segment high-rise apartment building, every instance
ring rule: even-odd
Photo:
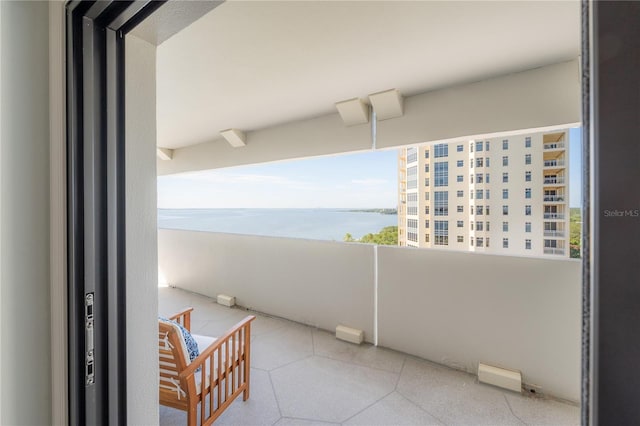
[[[562,131],[527,134],[496,138],[420,145],[401,149],[399,155],[399,246],[432,247],[464,251],[475,251],[496,254],[569,257],[569,131]]]

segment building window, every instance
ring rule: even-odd
[[[503,248],[508,248],[509,244],[508,238],[503,238]]]
[[[476,158],[476,167],[483,167],[483,158]]]
[[[462,190],[457,190],[457,197],[463,197],[464,195],[464,191]]]
[[[457,145],[457,152],[463,152],[463,148],[464,148],[462,144],[458,144],[460,145]]]
[[[491,206],[487,205],[485,211],[485,215],[487,215],[487,217],[490,213],[490,207]]]
[[[427,228],[428,230],[429,226],[429,220],[427,220],[429,219],[425,220],[425,228]]]
[[[502,199],[507,199],[509,198],[508,194],[509,190],[507,189],[503,189],[502,192]]]
[[[435,216],[448,216],[448,191],[434,191],[434,202]]]
[[[525,208],[525,215],[529,215],[530,217],[531,213],[531,205],[526,205]]]
[[[463,167],[464,161],[462,160],[457,160],[457,167]]]
[[[490,179],[490,176],[488,172],[486,175],[486,183],[489,183],[490,181],[489,177]]]
[[[525,191],[525,197],[526,199],[530,199],[531,197],[531,188],[526,188]]]
[[[530,233],[531,231],[531,222],[526,222],[525,225],[525,232]]]
[[[476,222],[476,231],[483,231],[483,224],[485,224],[481,221],[477,221],[479,222]]]
[[[425,159],[429,159],[429,150],[425,150]]]
[[[474,222],[472,221],[470,221],[470,230],[472,230],[473,232],[474,228]]]
[[[474,244],[474,238],[472,237],[470,237],[470,246],[473,246]]]
[[[469,163],[470,167],[470,169],[473,169],[474,165],[473,159],[471,159]]]
[[[429,243],[429,234],[427,234],[429,233],[425,234],[425,242],[428,243]]]
[[[448,155],[448,144],[436,144],[434,147],[434,158],[438,158],[447,157]]]
[[[476,215],[483,215],[483,206],[479,205],[481,206],[476,206]]]
[[[476,189],[476,199],[483,199],[483,191],[482,189],[478,189],[477,191]]]
[[[430,197],[430,192],[425,192],[425,200],[428,201],[429,201]]]
[[[464,221],[460,220],[458,220],[457,223],[457,227],[460,228],[464,227]]]
[[[491,142],[487,141],[485,143],[485,150],[488,151],[490,150],[490,143]]]
[[[457,182],[463,182],[463,175],[457,175]]]
[[[487,157],[485,159],[485,167],[489,167],[490,165],[490,159],[491,158]]]
[[[477,143],[476,141],[476,148],[475,146],[476,152],[480,152],[483,151],[483,143],[482,141],[478,141]]]
[[[415,148],[408,148],[407,151],[407,162],[410,163],[417,161],[417,149]]]
[[[507,150],[508,148],[508,139],[507,141],[506,139],[502,141],[502,148],[503,150]]]
[[[473,144],[474,146],[473,142],[470,142],[469,147],[471,154],[474,150],[473,149]]]
[[[430,212],[429,206],[425,206],[425,214],[429,214]]]
[[[490,222],[487,221],[486,224],[486,231],[490,231]]]
[[[483,183],[483,174],[479,173],[476,176],[476,183]]]
[[[531,171],[526,171],[525,174],[525,181],[529,182],[530,180],[531,182]]]
[[[429,171],[429,163],[426,163],[425,166],[425,173],[428,173]]]
[[[504,221],[502,224],[502,228],[503,232],[508,232],[509,229],[508,222]]]
[[[502,165],[504,166],[508,166],[508,156],[503,156],[502,159]]]
[[[531,241],[530,239],[526,239],[525,242],[525,249],[530,250],[531,250]]]
[[[457,207],[457,211],[458,213],[462,213],[463,211],[463,207],[462,205],[458,205]]]
[[[508,205],[503,205],[503,215],[508,215]]]
[[[490,190],[487,189],[485,192],[486,192],[485,197],[486,199],[490,199]]]
[[[504,172],[503,175],[502,179],[503,183],[508,183],[508,172]]]
[[[486,237],[486,245],[485,245],[488,249],[489,245],[489,237]]]
[[[444,186],[448,186],[448,162],[436,162],[434,166],[435,168],[435,186],[438,187]]]
[[[430,180],[427,176],[425,179],[425,187],[428,187],[430,184]]]
[[[473,190],[470,190],[469,192],[471,201],[473,198],[474,200],[474,194]]]
[[[476,247],[483,247],[484,243],[483,238],[481,237],[477,237],[476,240]]]
[[[530,148],[531,146],[531,137],[525,137],[525,146],[526,148]]]
[[[462,236],[457,236],[457,242],[459,243],[463,243],[464,241],[464,237]]]
[[[407,169],[407,189],[413,189],[417,188],[417,166],[412,166]]]
[[[414,216],[418,214],[418,205],[417,201],[418,195],[417,193],[408,193],[407,196],[407,214],[410,215],[414,215]]]
[[[530,165],[531,163],[531,154],[526,154],[525,157],[525,163],[526,165]]]
[[[440,221],[436,220],[434,223],[435,229],[434,236],[435,234],[435,242],[434,240],[435,245],[448,245],[448,221]]]

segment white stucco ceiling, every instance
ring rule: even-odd
[[[334,102],[396,88],[406,96],[460,83],[475,81],[575,58],[580,52],[580,2],[524,1],[493,2],[386,2],[236,1],[222,4],[157,47],[157,98],[158,146],[176,148],[219,138],[219,130],[234,128],[250,131],[280,123],[335,112]]]

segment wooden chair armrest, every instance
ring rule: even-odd
[[[177,322],[183,326],[187,331],[192,332],[190,327],[191,323],[191,312],[195,309],[192,307],[187,307],[181,311],[172,315],[167,319],[172,320]]]
[[[194,374],[197,369],[205,365],[205,363],[213,354],[217,350],[236,333],[240,329],[244,327],[248,327],[248,324],[257,318],[254,315],[248,316],[232,327],[222,336],[214,341],[195,358],[179,375],[179,380],[186,380],[190,375]],[[250,342],[250,335],[247,341]],[[213,372],[209,373],[213,375]]]

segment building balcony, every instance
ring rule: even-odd
[[[550,143],[544,143],[543,147],[545,151],[546,150],[561,150],[565,149],[565,143],[563,142],[552,142]]]
[[[565,196],[561,195],[546,195],[543,197],[543,201],[546,202],[564,202],[565,200]]]
[[[554,177],[545,177],[543,182],[545,185],[549,185],[564,184],[565,180],[564,176],[558,176]]]
[[[564,248],[550,247],[544,247],[544,254],[559,255],[564,255],[566,252]]]
[[[506,424],[525,423],[579,424],[579,407],[558,402],[548,396],[577,401],[580,397],[580,262],[572,260],[553,260],[433,250],[309,240],[160,229],[158,236],[160,269],[167,282],[183,289],[160,288],[159,313],[166,315],[185,306],[194,306],[193,332],[217,337],[248,312],[243,307],[224,308],[209,298],[221,293],[235,296],[237,304],[261,312],[252,327],[252,354],[251,397],[247,402],[235,401],[219,420],[221,424],[288,424],[301,422],[359,424]],[[542,395],[535,398],[479,383],[475,375],[479,362],[520,370],[527,383],[535,383]],[[364,330],[365,342],[360,346],[334,339],[333,331],[338,324]],[[161,406],[161,424],[184,424],[184,413]],[[513,323],[513,312],[535,309],[545,315]],[[492,336],[528,336],[516,346],[508,339],[483,339],[489,329]],[[554,305],[535,306],[531,300],[554,300]],[[549,273],[549,280],[538,281],[540,267]],[[474,271],[473,279],[469,279],[468,267]],[[518,271],[517,277],[503,271]],[[559,372],[556,365],[567,366]]]
[[[562,219],[562,221],[565,217],[564,213],[546,212],[545,212],[543,217],[545,218],[543,219]]]
[[[562,238],[565,236],[565,232],[561,230],[545,230],[544,232],[544,236],[547,237],[553,237]]]
[[[543,164],[545,168],[551,168],[564,167],[566,162],[562,159],[555,159],[553,160],[545,160]]]

